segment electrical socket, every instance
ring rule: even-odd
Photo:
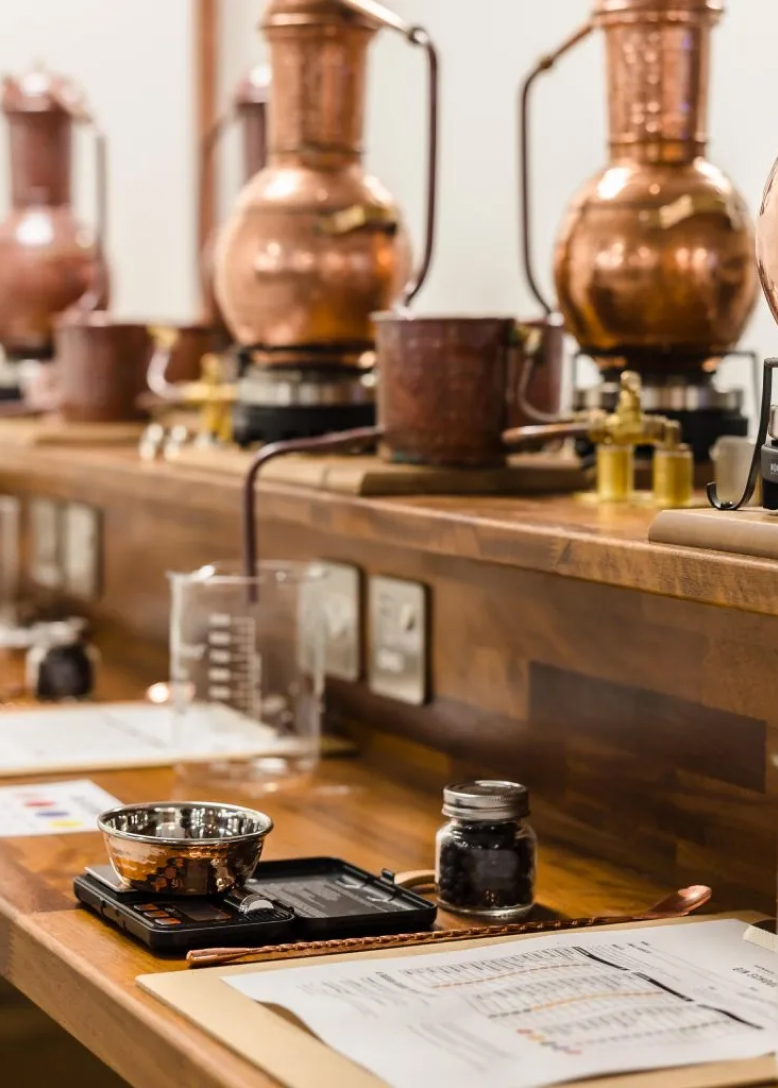
[[[102,547],[102,528],[100,511],[85,504],[70,503],[63,509],[61,523],[61,551],[63,578],[63,587],[68,595],[88,601],[97,599],[100,593]]]
[[[60,504],[48,499],[36,498],[31,500],[29,509],[31,545],[28,575],[36,585],[52,590],[62,588],[63,572],[61,558],[61,520],[62,508]]]
[[[374,693],[408,704],[419,706],[427,702],[429,669],[427,630],[428,595],[426,587],[419,583],[381,576],[370,578],[369,589],[370,643],[368,684]]]
[[[352,682],[360,678],[362,670],[361,617],[361,575],[359,569],[351,565],[325,561],[316,561],[309,566],[315,577],[301,586],[301,654],[303,662],[311,666],[315,652],[317,634],[316,623],[324,622],[324,671],[326,676]]]

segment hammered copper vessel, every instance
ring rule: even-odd
[[[269,104],[269,163],[245,186],[232,215],[223,228],[215,251],[215,295],[229,327],[240,346],[267,349],[267,365],[274,365],[273,352],[296,350],[305,358],[325,352],[328,365],[352,359],[372,346],[374,335],[370,314],[390,307],[402,297],[407,302],[416,294],[428,269],[432,245],[437,117],[437,60],[428,36],[371,0],[269,0],[262,25],[271,48],[272,93]],[[409,239],[399,211],[381,183],[365,174],[362,164],[367,49],[380,26],[391,27],[428,52],[431,81],[428,216],[425,256],[418,273],[412,278]]]
[[[755,303],[756,285],[752,231],[746,205],[727,177],[706,158],[709,53],[711,32],[723,13],[723,0],[596,0],[592,19],[549,57],[543,58],[524,86],[524,105],[535,77],[596,28],[602,28],[606,38],[610,158],[608,166],[584,186],[567,211],[557,240],[554,267],[559,306],[568,330],[605,372],[629,366],[656,381],[675,376],[691,383],[702,382],[739,338]],[[529,275],[537,295],[537,286],[530,267]]]
[[[106,172],[104,139],[94,125],[74,87],[63,78],[37,69],[19,78],[5,78],[0,105],[9,126],[12,210],[0,226],[0,343],[8,355],[15,358],[47,358],[51,356],[54,318],[76,303],[85,310],[105,307],[107,301],[108,277],[104,256]],[[71,204],[71,167],[73,128],[76,123],[87,125],[96,137],[98,177],[98,207],[95,231],[76,221]]]
[[[758,271],[763,290],[774,319],[778,322],[778,160],[776,160],[769,175],[764,191],[757,220],[756,239],[756,247]]]
[[[58,320],[55,333],[56,353],[55,370],[58,389],[59,410],[66,421],[82,423],[104,423],[137,421],[143,418],[144,412],[136,406],[138,398],[146,386],[146,376],[153,349],[153,340],[147,325],[118,320],[104,310],[81,314],[72,309]]]

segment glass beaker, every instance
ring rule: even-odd
[[[317,566],[288,562],[260,562],[253,578],[239,574],[237,566],[213,564],[194,572],[169,574],[172,595],[170,641],[174,747],[179,754],[178,772],[187,778],[242,789],[273,789],[313,772],[319,759],[321,708],[324,680],[324,636],[318,592],[323,575]]]

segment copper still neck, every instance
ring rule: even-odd
[[[719,22],[723,9],[721,0],[599,0],[592,21],[604,29],[606,40],[610,146],[612,159],[628,158],[633,162],[668,163],[691,162],[706,151],[708,90],[711,29]]]
[[[366,91],[367,49],[377,29],[373,22],[335,0],[271,0],[262,25],[270,46],[273,86],[269,109],[269,160],[272,166],[292,162],[316,168],[338,168],[361,159]]]
[[[71,194],[72,131],[76,101],[75,91],[65,80],[42,71],[34,70],[17,79],[8,77],[4,80],[0,106],[8,122],[11,177],[11,200],[15,208],[46,205],[59,206],[70,204]]]

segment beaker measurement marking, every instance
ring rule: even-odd
[[[211,614],[209,618],[209,625],[212,627],[230,627],[233,622],[233,618],[228,614],[220,614]]]
[[[230,669],[220,668],[211,668],[208,672],[208,680],[220,683],[229,683],[233,680],[233,675]]]
[[[214,613],[209,616],[206,637],[206,665],[205,678],[208,699],[228,704],[251,718],[258,718],[262,703],[261,689],[262,661],[256,644],[257,628],[255,619],[250,616],[233,616],[228,613]]]
[[[232,698],[231,688],[215,687],[208,689],[208,696],[210,700],[217,701],[230,702]]]

